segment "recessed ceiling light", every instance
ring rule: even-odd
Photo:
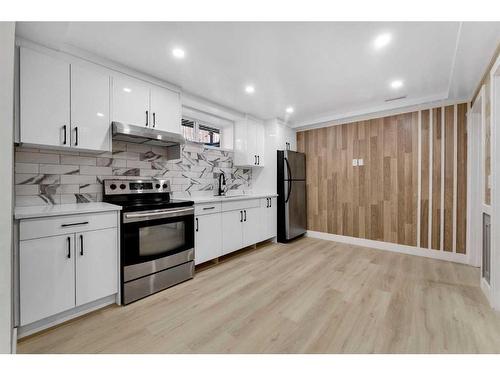
[[[380,49],[384,47],[389,44],[392,39],[392,35],[389,33],[383,33],[376,37],[374,41],[374,46],[376,49]]]
[[[124,87],[123,90],[125,92],[130,93],[132,90],[129,88],[128,87]]]
[[[104,114],[100,112],[98,112],[95,114],[99,117],[104,117]]]
[[[245,92],[249,94],[253,94],[255,91],[255,90],[254,86],[250,85],[247,85],[245,88]]]
[[[185,57],[185,51],[183,49],[179,48],[174,48],[172,51],[173,56],[180,59]]]
[[[401,80],[395,80],[393,81],[392,81],[390,85],[393,89],[397,89],[402,87],[403,85],[403,81]]]
[[[294,112],[294,108],[290,106],[286,108],[286,113],[290,114]]]

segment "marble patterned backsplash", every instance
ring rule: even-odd
[[[172,195],[178,198],[187,198],[194,195],[213,195],[217,185],[217,178],[221,171],[225,173],[229,191],[243,191],[251,189],[252,169],[242,169],[233,167],[233,152],[211,149],[204,149],[203,145],[187,144],[181,147],[181,159],[167,160],[166,148],[114,141],[111,152],[96,153],[27,148],[17,145],[15,152],[15,196],[16,206],[48,205],[102,201],[102,180],[107,179],[169,179],[171,183]]]

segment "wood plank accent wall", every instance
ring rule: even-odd
[[[298,151],[306,153],[307,175],[308,225],[309,230],[407,245],[417,246],[417,220],[420,225],[419,247],[465,254],[466,214],[466,175],[467,137],[466,119],[467,103],[420,111],[419,123],[419,111],[297,132]],[[353,166],[353,159],[363,159],[363,166]],[[420,194],[418,187],[418,174],[420,174]],[[420,216],[417,202],[420,198]]]

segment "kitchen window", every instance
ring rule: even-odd
[[[220,147],[221,137],[221,133],[220,129],[212,125],[192,119],[184,118],[183,117],[181,126],[183,135],[187,141],[201,143],[207,146]]]

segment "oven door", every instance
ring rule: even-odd
[[[122,247],[123,282],[125,282],[175,266],[190,261],[194,260],[194,207],[175,208],[136,212],[123,212],[123,238]]]

